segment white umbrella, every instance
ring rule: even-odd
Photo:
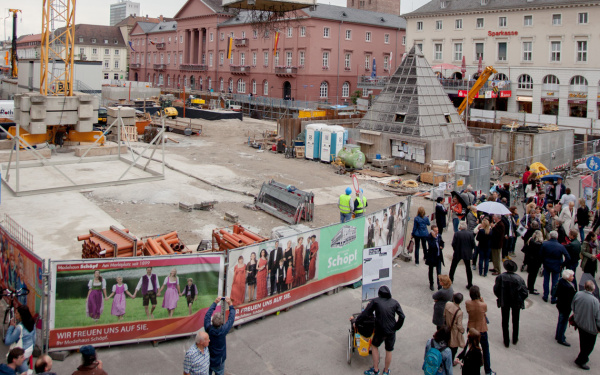
[[[486,201],[476,206],[477,210],[478,211],[487,212],[485,213],[491,214],[504,215],[511,214],[511,213],[503,204],[496,202]]]

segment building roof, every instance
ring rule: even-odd
[[[157,18],[145,17],[129,15],[129,16],[122,20],[114,26],[120,27],[123,26],[134,26],[138,22],[159,23],[161,19]]]
[[[465,137],[469,137],[469,132],[432,69],[417,46],[413,46],[377,98],[367,113],[360,122],[358,128],[362,129],[392,133],[415,138],[430,139],[447,139]]]
[[[306,8],[301,11],[306,13],[310,18],[324,19],[338,21],[371,25],[383,27],[402,29],[406,29],[406,20],[398,16],[385,13],[375,12],[324,4],[319,4],[314,8]],[[241,11],[238,16],[232,17],[219,25],[228,25],[245,24],[250,22],[250,12],[246,11]]]
[[[76,45],[107,46],[126,47],[125,43],[121,33],[119,27],[115,26],[95,25],[85,24],[77,24],[75,27],[75,33],[74,40]],[[56,29],[55,33],[59,34],[64,31],[64,27]],[[104,40],[108,40],[108,44],[104,44]],[[83,38],[83,42],[79,42],[80,38]],[[95,44],[91,41],[95,39]]]
[[[567,6],[571,6],[579,4],[600,4],[599,0],[487,0],[487,5],[482,5],[482,0],[433,0],[410,13],[402,15],[408,18],[420,16],[431,15],[440,15],[458,12],[473,12],[488,11],[509,10],[513,11],[520,8],[527,9],[538,7],[563,5]],[[446,2],[445,8],[440,7],[442,2]]]
[[[36,42],[40,42],[41,44],[41,34],[29,34],[31,35],[26,35],[20,36],[17,40],[17,44],[22,43]]]
[[[170,21],[166,22],[161,22],[157,24],[155,24],[152,28],[148,30],[144,30],[147,34],[158,33],[162,32],[175,31],[177,30],[177,22],[175,21]]]

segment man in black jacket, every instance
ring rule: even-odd
[[[268,270],[270,277],[270,287],[271,285],[270,295],[273,296],[277,291],[277,285],[276,274],[280,259],[284,258],[283,257],[283,251],[279,244],[279,240],[275,240],[274,249],[270,251],[269,255],[268,266]]]
[[[474,233],[467,230],[467,223],[459,223],[459,231],[455,233],[452,242],[452,247],[454,252],[449,274],[450,279],[454,282],[454,275],[458,264],[461,260],[465,263],[468,284],[465,288],[470,289],[472,286],[472,270],[470,266],[470,261],[473,255],[473,251],[475,247]]]
[[[447,209],[443,204],[443,197],[438,197],[436,200],[435,214],[435,218],[436,222],[439,232],[439,236],[442,236],[444,230],[447,224],[446,220],[447,214]]]
[[[433,223],[431,226],[431,231],[427,239],[427,249],[425,253],[425,262],[429,269],[428,273],[429,279],[430,290],[434,291],[433,274],[434,267],[436,269],[437,275],[436,279],[437,281],[438,291],[441,287],[439,280],[439,276],[441,273],[441,268],[444,263],[443,253],[444,243],[441,235],[438,231],[439,228]]]
[[[519,326],[520,310],[524,308],[524,302],[528,295],[528,290],[523,279],[515,273],[518,268],[517,264],[511,260],[506,260],[503,264],[506,271],[496,278],[493,290],[498,300],[498,307],[501,308],[503,337],[505,347],[509,348],[510,342],[510,338],[508,326],[511,312],[512,312],[513,336],[513,344],[516,345],[518,341]]]
[[[396,333],[403,325],[405,317],[400,305],[392,296],[388,287],[384,285],[379,288],[378,297],[373,299],[367,306],[365,310],[357,317],[357,323],[371,316],[375,313],[375,328],[371,346],[373,362],[373,366],[369,370],[365,371],[365,375],[379,375],[379,347],[384,340],[386,353],[385,360],[385,366],[382,375],[389,375],[390,371],[389,368],[392,358],[392,352],[394,348]],[[398,315],[398,319],[396,321],[396,315]]]

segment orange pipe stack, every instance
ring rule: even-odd
[[[83,241],[82,250],[82,259],[93,258],[111,258],[115,257],[115,244],[117,249],[116,257],[130,257],[134,255],[133,248],[135,242],[135,236],[127,235],[128,229],[121,230],[111,225],[110,230],[101,232],[90,230],[90,234],[82,235],[77,237],[79,241]],[[137,243],[136,255],[141,256],[143,252],[143,247],[141,243]]]
[[[213,251],[224,251],[266,241],[269,239],[260,236],[246,229],[238,224],[236,224],[230,227],[214,229],[212,234],[213,240]]]
[[[146,240],[144,247],[144,254],[150,256],[167,255],[171,255],[192,252],[179,240],[176,230],[167,234],[156,237],[151,237]]]

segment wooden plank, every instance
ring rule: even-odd
[[[366,175],[372,177],[380,178],[385,177],[389,177],[392,175],[385,173],[379,172],[367,169],[363,169],[356,172],[363,175]]]

